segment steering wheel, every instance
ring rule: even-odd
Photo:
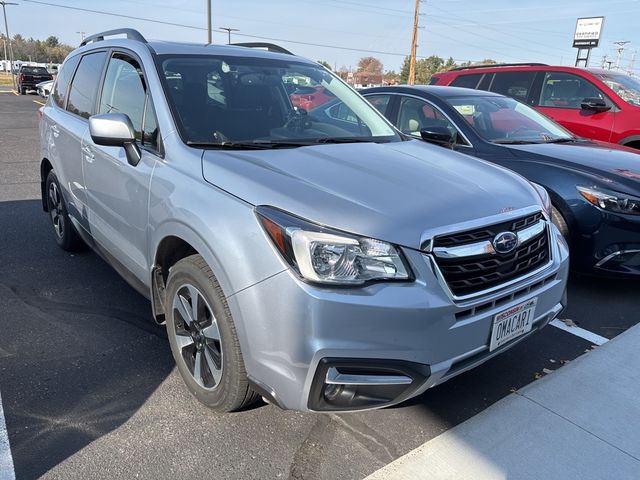
[[[290,111],[288,118],[285,123],[283,127],[286,129],[291,130],[297,133],[301,133],[305,130],[311,127],[311,120],[308,116],[307,110],[300,107],[293,107],[293,110]]]

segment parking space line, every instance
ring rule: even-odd
[[[12,91],[13,94],[17,96],[19,96],[19,95],[16,91]]]
[[[33,100],[33,102],[42,106],[46,105],[45,104],[45,103],[35,100]]]
[[[15,480],[15,474],[13,462],[6,425],[4,417],[1,395],[0,396],[0,480]]]
[[[571,322],[564,321],[560,319],[555,319],[549,323],[551,325],[572,334],[584,339],[590,342],[595,345],[599,346],[609,341],[610,340],[606,338],[589,331],[581,328],[577,326]]]

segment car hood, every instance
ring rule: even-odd
[[[591,141],[559,144],[542,144],[508,145],[509,149],[518,157],[531,159],[532,155],[549,163],[557,165],[563,168],[584,172],[605,183],[619,183],[618,188],[624,188],[632,192],[638,192],[640,188],[640,152],[626,147],[608,143]]]
[[[505,169],[455,152],[416,141],[380,144],[372,143],[321,145],[289,149],[238,151],[207,150],[203,152],[203,173],[205,180],[253,205],[267,205],[276,207],[316,223],[418,249],[424,232],[505,212],[539,204],[537,193],[522,177]]]

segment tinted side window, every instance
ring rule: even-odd
[[[369,102],[382,114],[385,115],[390,101],[390,95],[384,95],[370,95],[366,97]]]
[[[76,56],[67,59],[64,63],[62,69],[60,70],[56,80],[52,94],[53,101],[60,107],[64,108],[66,98],[66,94],[70,80],[81,56]]]
[[[98,111],[102,114],[119,112],[128,115],[134,127],[136,139],[140,141],[142,137],[142,129],[146,90],[141,69],[137,61],[127,56],[120,54],[115,54],[110,60],[108,65]]]
[[[589,97],[594,97],[606,99],[605,94],[592,84],[586,80],[579,76],[562,72],[546,72],[541,92],[539,105],[545,107],[550,107],[576,109],[581,109],[581,104],[583,99]]]
[[[422,100],[411,97],[402,97],[399,109],[398,122],[398,128],[404,133],[421,139],[420,131],[423,129],[440,128],[444,128],[448,129],[454,139],[454,143],[461,145],[467,144],[459,133],[456,127],[441,111],[431,104]]]
[[[83,56],[73,79],[69,93],[69,99],[67,105],[67,110],[85,118],[89,118],[92,114],[101,74],[106,56],[106,52],[97,52],[89,54]]]
[[[481,79],[482,74],[472,74],[468,75],[461,75],[457,77],[451,82],[451,86],[476,89]]]
[[[136,139],[143,145],[154,150],[158,150],[158,127],[153,105],[147,91],[143,72],[137,60],[120,53],[116,53],[110,59],[100,100],[99,113],[112,113],[117,112],[126,114],[130,119],[134,128]]]
[[[528,96],[535,78],[536,71],[524,72],[502,72],[496,73],[493,83],[491,86],[491,91],[514,98],[525,103]]]

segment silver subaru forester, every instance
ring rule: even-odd
[[[123,29],[90,36],[65,61],[49,99],[40,112],[42,196],[58,244],[66,251],[89,245],[151,302],[154,319],[165,326],[177,367],[189,390],[204,404],[217,411],[235,411],[260,397],[283,408],[310,411],[350,411],[388,406],[409,399],[513,346],[555,318],[564,307],[568,264],[567,245],[549,219],[548,193],[510,171],[403,136],[347,84],[323,67],[272,45],[215,46],[146,41],[136,30]]]

